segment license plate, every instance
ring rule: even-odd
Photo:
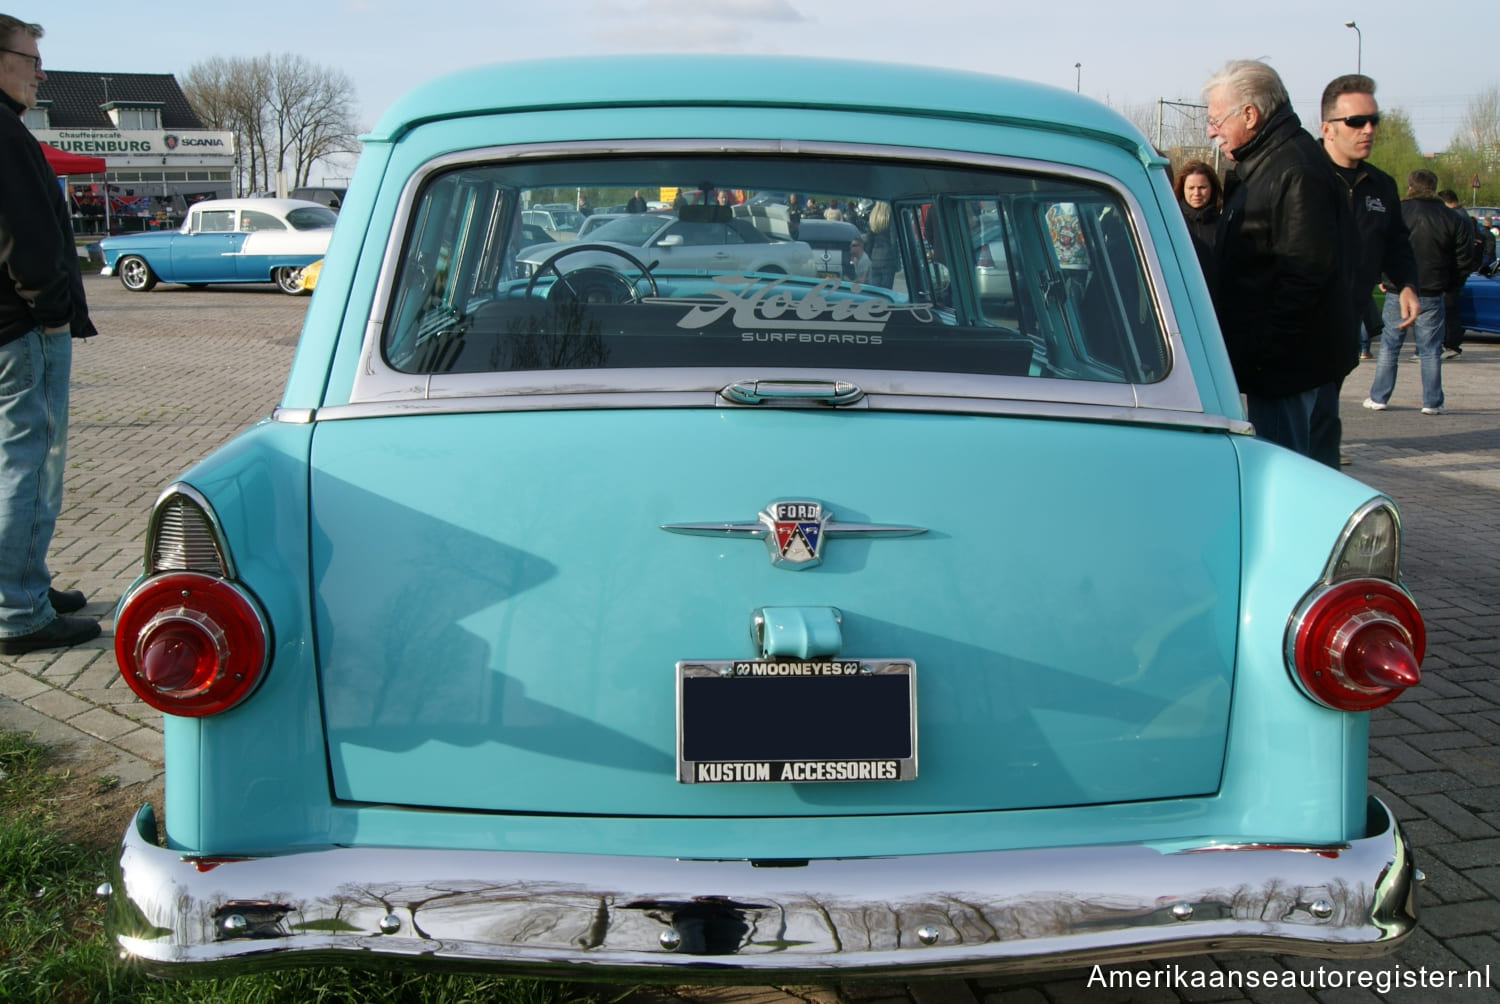
[[[845,659],[811,660],[758,659],[754,660],[684,660],[677,664],[678,781],[685,783],[790,783],[911,780],[916,777],[915,664],[909,659]]]

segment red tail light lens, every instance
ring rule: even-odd
[[[1355,579],[1320,589],[1309,596],[1288,628],[1288,656],[1291,669],[1303,691],[1320,704],[1342,711],[1365,711],[1384,705],[1420,680],[1420,664],[1425,652],[1425,625],[1410,596],[1395,583],[1378,579]]]
[[[976,266],[981,267],[990,268],[994,267],[994,261],[988,245],[981,245],[978,250],[976,260]]]
[[[269,643],[267,624],[253,600],[234,583],[201,573],[179,572],[152,577],[128,595],[116,620],[115,655],[125,681],[145,703],[168,714],[203,717],[228,710],[249,695],[259,683],[266,668]]]

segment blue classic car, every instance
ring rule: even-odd
[[[328,207],[309,201],[286,199],[206,200],[192,205],[181,227],[175,231],[139,233],[108,237],[100,242],[104,260],[103,275],[117,274],[127,290],[150,291],[161,281],[199,286],[211,283],[275,282],[282,291],[296,296],[305,292],[298,280],[298,270],[324,256],[338,215]]]
[[[1500,334],[1500,277],[1492,272],[1470,274],[1460,294],[1459,306],[1461,322],[1466,330],[1487,334]]]
[[[367,136],[279,406],[164,489],[149,520],[143,571],[119,605],[114,646],[125,682],[165,716],[165,826],[144,806],[126,833],[109,886],[109,928],[124,954],[167,974],[332,961],[687,982],[982,973],[1234,949],[1344,956],[1387,952],[1414,929],[1413,861],[1396,819],[1366,788],[1368,713],[1418,681],[1424,623],[1400,581],[1401,521],[1388,497],[1252,434],[1164,161],[1126,119],[1074,93],[978,75],[885,65],[748,57],[648,57],[508,64],[456,73],[407,94]],[[871,207],[866,242],[894,271],[875,282],[669,264],[650,249],[566,241],[521,273],[523,206],[566,192],[599,204],[691,178],[703,192],[833,192]],[[733,211],[708,199],[676,210],[684,220],[722,224]],[[980,296],[979,281],[1003,266],[1012,295]]]

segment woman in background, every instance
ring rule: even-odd
[[[1190,160],[1178,171],[1174,183],[1174,190],[1193,240],[1204,275],[1209,275],[1216,230],[1222,206],[1223,189],[1217,174],[1209,164],[1200,160]]]

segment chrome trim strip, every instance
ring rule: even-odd
[[[1112,191],[1128,209],[1127,223],[1142,251],[1154,311],[1160,330],[1166,333],[1169,360],[1167,377],[1149,385],[1114,385],[1077,381],[882,371],[887,381],[898,375],[936,383],[932,397],[969,396],[991,400],[1028,399],[1048,393],[1048,400],[1069,403],[1092,400],[1095,387],[1112,387],[1129,391],[1122,420],[1141,420],[1134,409],[1202,413],[1202,402],[1187,363],[1177,318],[1165,289],[1165,279],[1149,230],[1139,225],[1144,213],[1140,202],[1111,176],[1087,168],[1009,156],[929,148],[838,142],[798,141],[790,150],[785,140],[684,138],[643,140],[599,140],[495,146],[446,154],[426,162],[407,179],[393,218],[350,397],[350,405],[453,395],[566,394],[606,393],[614,397],[609,406],[652,407],[647,401],[620,398],[623,393],[680,392],[702,389],[694,369],[612,370],[570,370],[511,374],[415,375],[392,371],[381,355],[379,342],[400,257],[420,189],[434,174],[458,166],[510,160],[704,152],[719,154],[785,154],[913,161],[1024,172],[1091,182]],[[742,368],[717,383],[715,391],[737,380],[789,379],[788,372],[746,373]],[[851,381],[870,392],[870,383],[850,373],[822,372],[805,378]],[[1025,391],[1017,384],[1038,383],[1062,385],[1045,391]],[[567,405],[533,405],[525,410]]]
[[[148,576],[160,571],[180,570],[175,568],[158,568],[153,561],[159,535],[167,531],[164,525],[170,502],[178,495],[203,512],[209,526],[210,542],[222,578],[233,580],[238,576],[232,556],[225,544],[226,535],[214,509],[205,496],[192,486],[181,481],[169,485],[161,492],[153,506],[147,528],[142,566],[144,575]],[[190,566],[184,565],[181,570],[188,570]]]
[[[385,402],[318,408],[315,421],[325,421],[421,415],[521,412],[544,410],[588,410],[622,408],[690,408],[713,407],[717,396],[704,392],[649,392],[621,394],[540,394],[525,396],[485,396]],[[878,395],[876,399],[880,410],[1042,418],[1102,422],[1122,422],[1254,436],[1251,423],[1223,416],[1131,407],[1127,405],[1091,405],[911,395]]]
[[[1401,551],[1403,542],[1401,516],[1396,506],[1388,497],[1380,496],[1369,500],[1358,508],[1346,522],[1329,554],[1319,584],[1325,586],[1335,584],[1337,574],[1337,564],[1356,528],[1372,510],[1383,508],[1390,513],[1394,526],[1396,538],[1396,552],[1393,564],[1391,580],[1400,583],[1400,573]]]
[[[1399,826],[1382,803],[1370,799],[1368,838],[1319,847],[1222,849],[1211,839],[1170,852],[1129,844],[799,862],[684,860],[610,855],[382,848],[330,848],[255,859],[193,861],[155,844],[155,819],[148,805],[136,815],[112,872],[106,924],[121,948],[152,970],[173,975],[225,974],[254,965],[393,962],[589,978],[770,981],[782,976],[800,981],[890,974],[906,977],[997,973],[1234,949],[1351,957],[1384,954],[1414,931],[1414,866]]]
[[[312,409],[294,409],[284,408],[277,406],[271,413],[271,420],[275,422],[300,425],[313,423],[317,413]]]

